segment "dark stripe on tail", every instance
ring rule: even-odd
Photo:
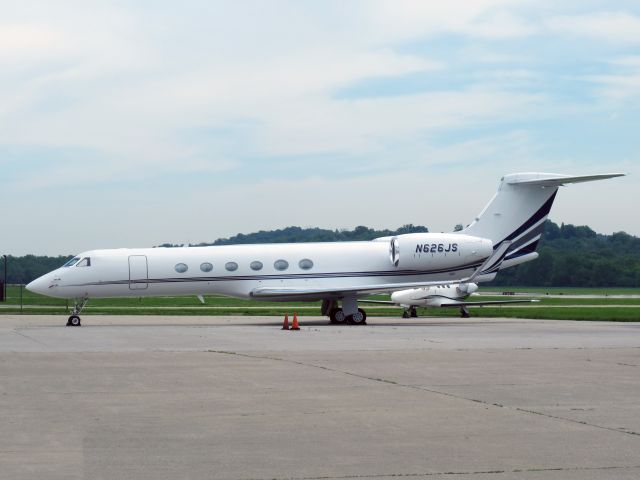
[[[552,207],[554,201],[557,194],[557,189],[548,200],[525,222],[517,229],[501,241],[494,245],[494,250],[498,248],[503,241],[512,240],[525,232],[548,215]],[[511,251],[518,246],[516,245],[512,245],[509,250]],[[523,243],[517,242],[521,245]]]
[[[505,260],[510,260],[530,253],[534,253],[536,250],[540,240],[536,240],[538,241],[533,242],[529,245],[528,245],[514,253],[506,257]]]

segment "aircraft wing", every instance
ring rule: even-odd
[[[483,301],[463,302],[459,302],[443,303],[439,306],[444,307],[455,307],[472,306],[495,305],[506,304],[525,303],[529,303],[540,302],[536,299],[524,299],[522,300],[515,300],[493,301]]]
[[[314,298],[318,299],[327,297],[340,298],[347,295],[369,295],[379,293],[388,293],[393,291],[439,285],[456,284],[460,283],[460,279],[448,281],[439,281],[381,284],[356,286],[324,287],[257,287],[250,292],[250,296],[254,298]]]

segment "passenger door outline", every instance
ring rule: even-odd
[[[146,255],[131,255],[129,258],[129,288],[132,290],[143,290],[148,288],[148,263]]]

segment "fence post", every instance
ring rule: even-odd
[[[3,282],[4,280],[3,287],[3,296],[5,303],[7,300],[7,255],[3,255],[4,265],[4,275]]]
[[[22,315],[23,311],[23,284],[20,284],[20,312]]]

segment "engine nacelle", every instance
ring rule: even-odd
[[[471,268],[491,256],[493,252],[493,245],[491,240],[467,235],[448,233],[416,233],[402,235],[391,238],[389,252],[391,263],[399,269],[406,270],[417,270],[436,271],[463,267],[467,265]]]

